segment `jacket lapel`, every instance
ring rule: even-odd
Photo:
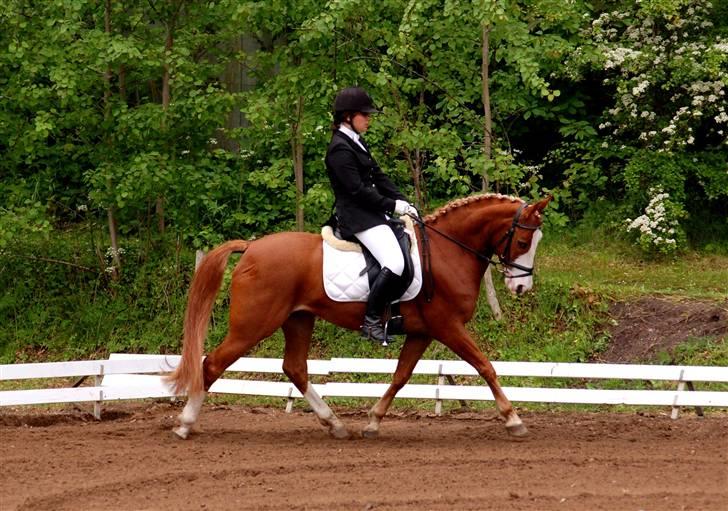
[[[346,141],[349,146],[356,152],[369,156],[370,156],[370,152],[368,150],[368,146],[363,142],[363,139],[359,138],[363,145],[367,148],[367,150],[362,149],[362,147],[353,140],[343,133],[337,130],[334,135],[339,137]]]

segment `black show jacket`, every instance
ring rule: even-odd
[[[406,198],[382,171],[371,155],[345,134],[337,130],[333,135],[325,159],[328,174],[335,197],[335,207],[341,233],[347,239],[355,233],[386,223],[386,215],[393,215],[396,199],[407,201]]]

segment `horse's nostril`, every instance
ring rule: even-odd
[[[524,286],[522,285],[518,285],[516,289],[516,293],[518,294],[522,294],[524,289]]]

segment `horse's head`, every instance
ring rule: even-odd
[[[515,294],[523,294],[533,287],[533,269],[536,250],[542,235],[540,228],[543,221],[542,212],[553,197],[549,196],[532,205],[522,204],[508,223],[504,225],[503,233],[500,237],[495,249],[496,253],[504,267],[505,283],[509,290]]]

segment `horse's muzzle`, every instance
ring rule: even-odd
[[[505,284],[508,290],[512,293],[516,295],[522,295],[529,291],[532,287],[533,283],[532,276],[528,276],[513,278],[506,273],[505,279]]]

